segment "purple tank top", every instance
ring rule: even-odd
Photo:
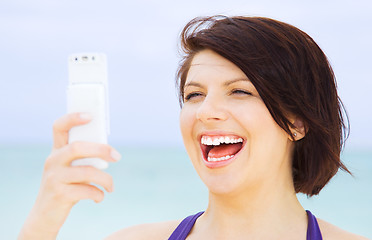
[[[185,240],[189,233],[193,227],[198,217],[204,213],[205,212],[200,212],[196,214],[186,217],[178,226],[169,238],[168,240]],[[316,219],[315,217],[310,211],[306,210],[308,218],[308,221],[307,236],[306,240],[322,240],[322,236]]]

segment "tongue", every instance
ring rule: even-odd
[[[242,143],[238,143],[234,144],[220,144],[222,145],[215,146],[209,151],[208,156],[209,157],[214,158],[218,158],[229,155],[234,155],[241,149],[242,145]]]

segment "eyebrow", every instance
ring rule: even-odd
[[[233,84],[233,83],[241,81],[249,82],[251,81],[247,78],[235,78],[237,79],[233,79],[228,81],[224,83],[224,86],[227,86]]]
[[[236,82],[243,81],[249,82],[251,81],[247,78],[235,78],[237,79],[232,79],[228,81],[227,81],[222,85],[226,86],[230,85]],[[202,88],[203,86],[203,85],[197,82],[189,82],[184,85],[184,88],[191,86],[199,87]]]
[[[190,83],[186,83],[184,86],[184,88],[191,86],[199,87],[202,88],[203,87],[202,84],[195,82],[188,82]]]

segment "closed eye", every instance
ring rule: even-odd
[[[194,92],[187,94],[185,97],[185,102],[186,102],[195,98],[199,97],[203,95],[201,92]]]
[[[231,94],[234,94],[237,95],[235,94],[240,95],[252,95],[252,93],[248,91],[240,89],[235,89],[233,90],[232,90]]]

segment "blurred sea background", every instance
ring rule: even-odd
[[[97,204],[90,200],[84,200],[80,202],[73,208],[69,217],[60,232],[58,239],[101,239],[122,228],[137,224],[164,221],[183,218],[206,208],[208,199],[207,190],[195,172],[183,148],[169,147],[158,147],[154,148],[150,146],[124,147],[117,147],[124,157],[120,162],[111,164],[106,171],[112,175],[114,179],[115,189],[114,193],[106,194],[103,202]],[[372,151],[351,151],[343,154],[343,159],[355,177],[340,171],[321,192],[318,196],[308,198],[302,194],[297,194],[305,209],[309,209],[316,217],[326,220],[339,227],[352,232],[372,238],[372,193],[371,189],[372,177]],[[15,239],[22,225],[36,198],[41,179],[44,160],[50,152],[50,145],[2,145],[0,149],[2,160],[1,180],[2,190],[0,201],[1,210],[0,219],[0,239]]]
[[[45,158],[49,155],[52,143],[52,123],[66,112],[67,64],[68,55],[81,52],[106,52],[108,62],[111,134],[108,141],[123,154],[123,159],[106,169],[115,180],[115,192],[105,195],[105,200],[99,204],[89,201],[82,201],[75,206],[61,231],[58,239],[101,239],[111,233],[129,225],[183,218],[207,207],[207,191],[195,172],[184,150],[178,122],[179,107],[174,86],[175,74],[180,58],[178,50],[179,35],[184,25],[194,17],[219,14],[269,17],[289,23],[305,31],[314,39],[327,55],[336,75],[339,94],[348,112],[351,125],[351,132],[342,158],[355,177],[339,172],[319,195],[309,199],[302,195],[298,195],[305,208],[311,210],[315,215],[349,231],[372,238],[372,115],[371,106],[372,78],[370,73],[372,50],[372,2],[368,0],[317,0],[311,1],[277,0],[202,0],[177,1],[169,0],[150,1],[146,0],[131,1],[67,0],[1,0],[0,5],[0,161],[0,239],[10,240],[15,239],[37,196]]]

